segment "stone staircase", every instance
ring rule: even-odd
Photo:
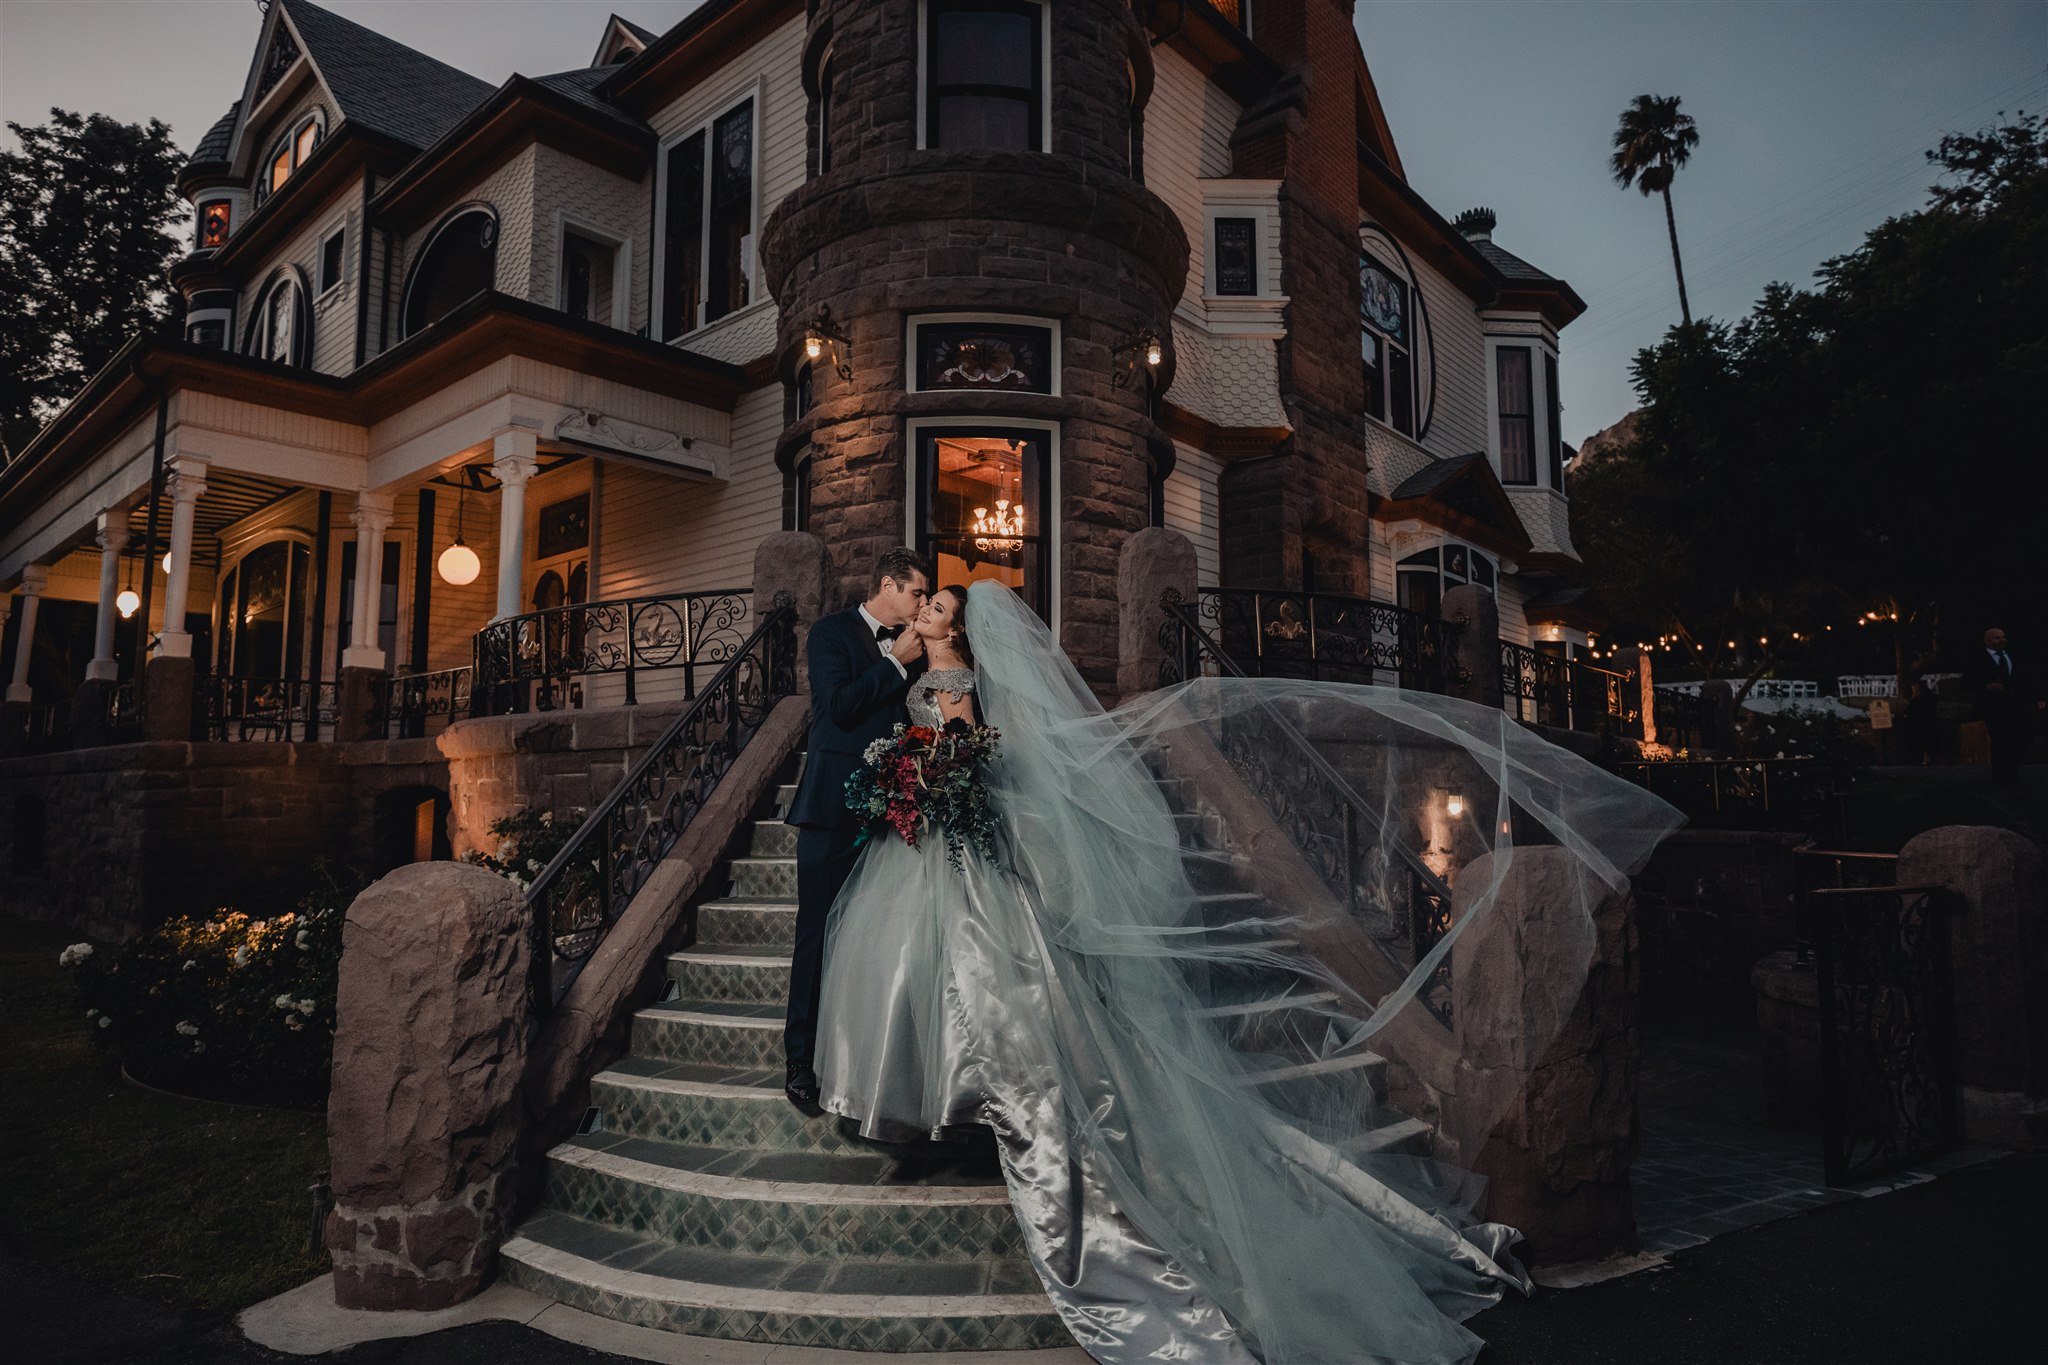
[[[914,1164],[843,1133],[837,1118],[806,1118],[784,1099],[781,1036],[795,914],[795,830],[780,822],[795,790],[785,783],[754,821],[748,855],[731,860],[729,895],[698,906],[696,942],[669,956],[667,997],[635,1015],[629,1054],[591,1081],[595,1126],[549,1153],[542,1202],[501,1250],[502,1273],[508,1281],[593,1314],[659,1330],[755,1342],[894,1352],[1024,1349],[1072,1344],[1025,1256],[992,1145]],[[1279,1036],[1284,1003],[1218,1009],[1239,1037]],[[1358,1147],[1427,1151],[1428,1126],[1409,1120],[1361,1133]],[[1284,1100],[1287,1086],[1312,1090],[1328,1063],[1304,1067],[1279,1054],[1258,1082]],[[1212,914],[1237,913],[1251,897],[1227,886],[1227,867],[1210,866]],[[1378,1069],[1380,1059],[1360,1054],[1336,1065]]]

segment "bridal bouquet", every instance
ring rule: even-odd
[[[984,778],[986,765],[998,752],[999,731],[955,718],[939,730],[928,726],[897,724],[893,736],[872,742],[863,755],[866,765],[846,780],[846,805],[866,822],[858,842],[862,843],[882,829],[892,829],[914,848],[927,824],[938,827],[946,842],[948,863],[963,870],[965,850],[970,847],[987,859],[995,853],[995,823],[988,802]]]

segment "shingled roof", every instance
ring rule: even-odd
[[[423,149],[431,145],[495,90],[489,83],[304,0],[279,0],[338,105],[345,121]]]
[[[577,69],[535,78],[533,83],[567,96],[578,104],[598,112],[616,122],[639,131],[649,131],[649,125],[637,117],[601,99],[594,93],[597,86],[623,63]]]
[[[241,104],[237,99],[215,124],[210,127],[197,144],[187,164],[187,168],[226,162]]]
[[[1508,281],[1557,284],[1563,282],[1502,248],[1490,240],[1482,239],[1472,243],[1482,257]]]

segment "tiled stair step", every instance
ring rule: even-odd
[[[766,1343],[886,1352],[1017,1350],[1072,1344],[1027,1264],[1013,1261],[900,1265],[779,1259],[681,1247],[551,1212],[531,1218],[499,1253],[508,1281],[582,1310],[652,1329]]]
[[[749,855],[757,857],[794,857],[796,850],[798,828],[778,819],[757,819],[753,824]]]
[[[1006,1187],[997,1173],[951,1171],[925,1179],[907,1179],[893,1157],[869,1153],[766,1152],[674,1144],[609,1132],[575,1137],[549,1152],[544,1207],[683,1246],[770,1257],[906,1262],[980,1262],[1021,1258],[1025,1251]]]
[[[741,898],[794,900],[797,894],[797,880],[796,860],[793,855],[784,857],[745,857],[733,859],[730,864],[732,896]]]
[[[678,984],[681,997],[689,1000],[763,1004],[787,1004],[791,959],[790,950],[703,944],[668,955],[668,976]]]
[[[749,946],[786,951],[792,949],[796,909],[795,898],[777,899],[732,897],[703,903],[699,906],[696,937],[699,945],[733,947]]]
[[[1280,1112],[1306,1119],[1335,1120],[1330,1108],[1339,1098],[1359,1104],[1355,1120],[1371,1126],[1362,1130],[1359,1141],[1380,1133],[1383,1140],[1367,1150],[1394,1149],[1428,1153],[1428,1125],[1403,1117],[1397,1125],[1415,1122],[1422,1146],[1408,1149],[1393,1140],[1408,1135],[1407,1128],[1392,1136],[1382,1133],[1392,1115],[1385,1102],[1385,1059],[1362,1050],[1319,1062],[1288,1063],[1276,1058],[1273,1069],[1246,1078],[1243,1083],[1258,1090]],[[1368,1093],[1355,1089],[1360,1078],[1371,1085]]]
[[[676,1001],[666,1002],[637,1012],[632,1023],[632,1056],[672,1063],[691,1063],[747,1069],[777,1069],[784,1065],[783,1038],[786,1010],[782,1003],[747,1004],[713,1001]]]
[[[783,1094],[784,1070],[779,1058],[769,1067],[746,1068],[671,1062],[634,1055],[592,1078],[591,1104],[600,1109],[607,1131],[680,1143],[762,1151],[846,1153],[874,1150],[858,1140],[843,1136],[833,1116],[807,1117],[790,1105]]]
[[[1197,1016],[1215,1020],[1223,1037],[1234,1049],[1287,1055],[1306,1040],[1316,1040],[1328,1026],[1327,1010],[1338,997],[1328,990],[1267,996],[1237,1003],[1221,1004],[1195,1012]]]

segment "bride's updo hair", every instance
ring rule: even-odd
[[[974,667],[974,657],[968,634],[967,620],[968,598],[966,590],[962,585],[948,584],[938,590],[954,600],[954,625],[951,643],[961,656],[963,666]]]

